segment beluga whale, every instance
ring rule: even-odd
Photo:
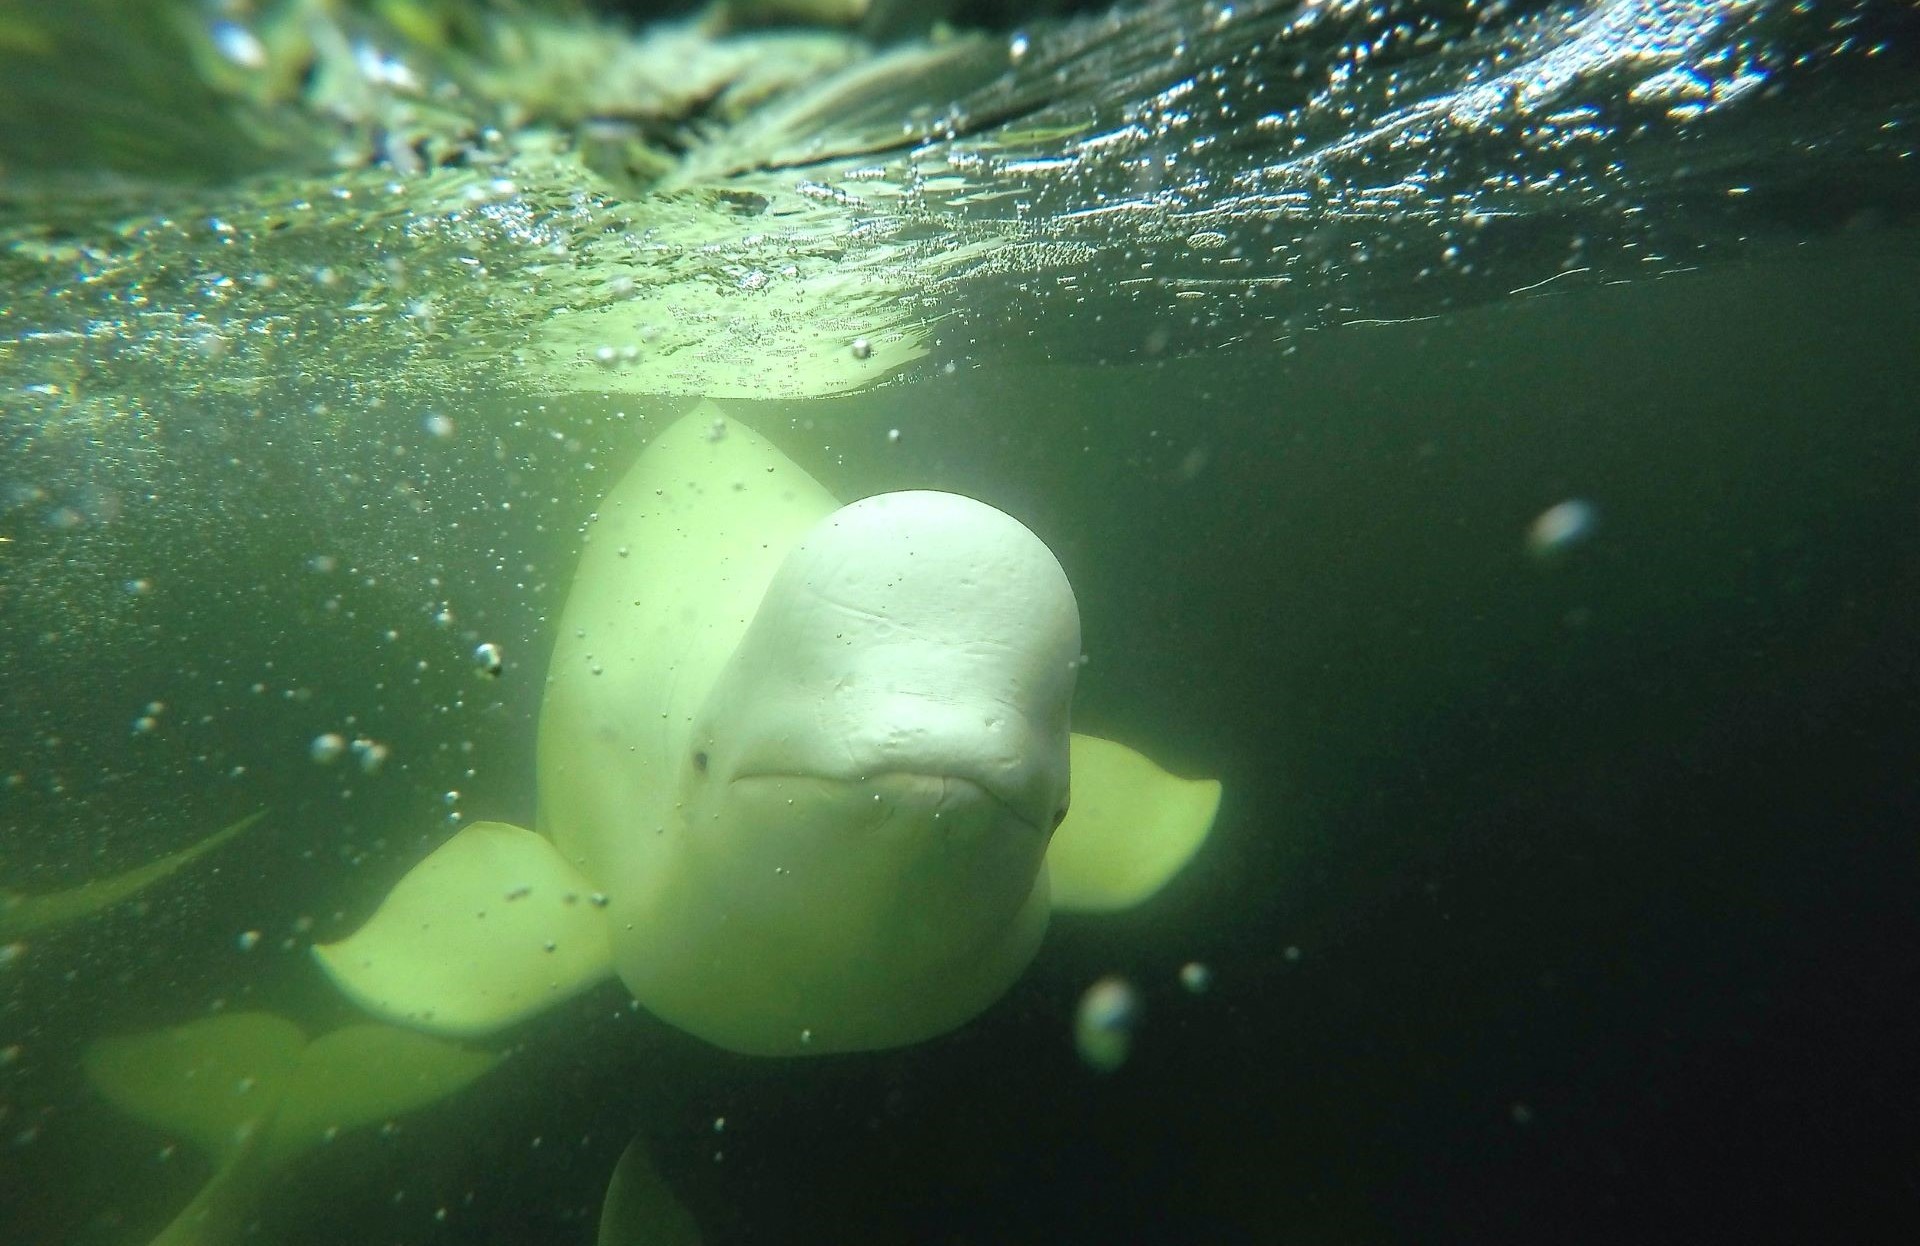
[[[1213,823],[1222,791],[1217,781],[1179,779],[1124,744],[1071,731],[1071,704],[1081,653],[1079,606],[1057,558],[1018,520],[974,498],[928,490],[886,493],[843,504],[766,439],[706,402],[658,433],[598,509],[560,620],[538,722],[536,827],[472,822],[402,877],[357,932],[313,950],[328,976],[367,1013],[393,1024],[462,1040],[493,1034],[613,977],[656,1016],[715,1045],[749,1055],[803,1055],[897,1047],[953,1030],[992,1004],[1031,962],[1053,910],[1116,912],[1151,897],[1197,852]]]
[[[661,1019],[721,1048],[762,1057],[901,1047],[957,1028],[990,1006],[1030,964],[1053,911],[1117,912],[1159,892],[1203,846],[1222,798],[1217,780],[1177,778],[1125,744],[1072,731],[1071,703],[1082,658],[1078,602],[1057,558],[1020,521],[976,499],[928,489],[880,494],[844,505],[767,440],[707,402],[657,433],[596,512],[559,623],[538,720],[536,825],[468,824],[406,873],[352,935],[312,949],[325,973],[372,1018],[316,1035],[270,1012],[224,1015],[91,1044],[82,1064],[96,1091],[127,1114],[198,1145],[213,1163],[206,1186],[154,1239],[157,1246],[219,1246],[250,1234],[259,1202],[291,1163],[330,1138],[448,1098],[499,1065],[501,1047],[486,1038],[612,979]],[[635,1138],[616,1164],[599,1224],[600,1246],[698,1242],[698,1228]]]

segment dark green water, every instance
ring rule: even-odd
[[[268,1243],[588,1243],[613,1163],[636,1131],[710,1243],[1911,1241],[1920,1227],[1920,664],[1919,240],[1897,211],[1856,212],[1861,186],[1836,184],[1831,215],[1813,194],[1692,272],[1497,299],[1409,296],[1410,322],[1321,328],[1193,321],[1234,348],[1169,358],[1157,313],[1029,324],[1016,359],[952,334],[913,381],[846,399],[731,406],[842,496],[929,485],[974,494],[1021,517],[1058,553],[1079,595],[1088,652],[1074,720],[1227,785],[1218,828],[1195,864],[1147,908],[1120,918],[1058,918],[1035,965],[1000,1004],[959,1032],[908,1050],[790,1062],[741,1058],[700,1044],[599,990],[510,1034],[508,1063],[456,1098],[313,1152],[272,1186],[245,1240]],[[153,378],[154,401],[108,429],[8,427],[0,470],[0,882],[43,891],[136,864],[259,807],[263,824],[134,902],[25,942],[0,973],[0,1243],[146,1243],[208,1176],[192,1149],[121,1116],[88,1089],[77,1059],[88,1040],[246,1008],[284,1012],[315,1033],[355,1017],[312,968],[306,946],[345,933],[461,816],[531,821],[533,730],[547,650],[587,514],[681,400],[396,386],[392,406],[314,407],[335,382],[323,357],[251,394]],[[1146,1001],[1131,1060],[1101,1077],[1074,1053],[1073,1007],[1088,983],[1124,973]],[[1551,561],[1528,553],[1529,524],[1570,498],[1592,505],[1592,532]],[[320,733],[364,734],[391,749],[377,774],[308,757]],[[1709,211],[1662,222],[1674,236],[1721,236],[1728,223]],[[469,655],[484,640],[508,655],[501,679],[478,675]],[[979,333],[1006,292],[987,282],[965,332]],[[1177,972],[1196,959],[1213,971],[1206,994],[1184,991]],[[1639,133],[1667,169],[1690,140]],[[1341,270],[1302,302],[1336,304]],[[103,348],[94,382],[113,389],[115,357]]]
[[[1195,867],[1145,912],[1123,919],[1059,919],[1035,968],[995,1010],[959,1034],[907,1051],[794,1063],[731,1058],[623,1009],[607,989],[530,1026],[510,1065],[464,1097],[305,1162],[269,1200],[259,1241],[585,1241],[609,1167],[636,1127],[714,1241],[1470,1241],[1886,1232],[1914,1213],[1913,950],[1920,938],[1916,665],[1914,254],[1906,236],[1830,240],[1765,264],[1496,307],[1427,323],[1308,336],[1293,354],[1137,368],[991,370],[834,404],[738,411],[847,493],[921,483],[972,491],[1024,517],[1058,551],[1080,594],[1090,656],[1075,721],[1141,741],[1175,767],[1220,773],[1229,791],[1217,835]],[[98,731],[62,746],[126,777],[89,786],[87,842],[129,859],[182,809],[272,807],[270,823],[152,903],[40,941],[9,974],[8,1017],[27,1053],[9,1073],[9,1124],[38,1132],[8,1155],[14,1240],[135,1241],[188,1197],[201,1172],[86,1097],[70,1057],[75,1038],[197,1016],[217,1000],[344,1020],[298,952],[275,950],[296,915],[340,931],[442,831],[440,792],[457,787],[468,816],[527,817],[541,636],[587,496],[554,494],[583,461],[561,448],[496,460],[454,435],[424,511],[392,514],[378,530],[444,582],[457,622],[436,628],[427,600],[306,569],[296,514],[255,520],[237,546],[290,555],[243,578],[219,558],[154,576],[151,650],[17,667],[11,731],[34,700]],[[1078,1064],[1068,1034],[1078,990],[1114,970],[1141,986],[1148,1010],[1131,1063],[1104,1079]],[[307,762],[306,739],[350,713],[395,756],[378,776]],[[1555,566],[1526,555],[1527,523],[1566,497],[1590,499],[1599,524]],[[603,404],[574,398],[567,419],[609,435],[606,471],[637,441]],[[469,632],[505,644],[513,664],[496,686],[466,668]],[[52,828],[62,804],[34,767],[12,801]],[[127,736],[130,702],[168,702],[157,739]],[[1190,958],[1213,968],[1213,990],[1190,997],[1175,973]],[[515,502],[510,523],[476,525],[472,498]]]

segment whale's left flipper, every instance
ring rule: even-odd
[[[1101,913],[1120,911],[1142,903],[1163,888],[1198,852],[1212,828],[1223,789],[1217,780],[1185,780],[1172,775],[1138,752],[1109,740],[1075,733],[1071,739],[1071,807],[1049,843],[1046,859],[1054,911]]]

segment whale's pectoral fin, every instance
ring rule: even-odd
[[[361,929],[341,942],[314,947],[314,953],[335,983],[359,1005],[384,1020],[443,1035],[477,1036],[511,1025],[586,989],[611,974],[610,936],[602,898],[543,836],[505,823],[479,822],[465,828],[406,874]]]
[[[249,815],[180,850],[130,870],[63,891],[45,894],[0,893],[0,941],[11,941],[39,929],[71,921],[101,911],[163,879],[191,861],[231,839],[265,816],[265,809]]]
[[[212,1178],[154,1242],[154,1246],[217,1246],[243,1237],[259,1198],[280,1166],[333,1135],[408,1112],[456,1092],[496,1064],[500,1057],[424,1035],[379,1024],[352,1025],[310,1042],[294,1023],[269,1013],[244,1013],[214,1017],[158,1032],[97,1040],[86,1049],[82,1062],[89,1081],[104,1098],[146,1125],[190,1139],[208,1152],[216,1167]]]
[[[652,1164],[643,1137],[636,1136],[621,1155],[609,1184],[596,1239],[597,1246],[700,1246],[701,1239],[697,1224]]]
[[[1117,743],[1076,733],[1071,738],[1071,808],[1049,843],[1046,859],[1054,909],[1071,912],[1111,912],[1133,907],[1155,894],[1195,855],[1211,829],[1222,792],[1218,780],[1180,780],[1140,754]]]

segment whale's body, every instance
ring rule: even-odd
[[[1039,538],[1005,514],[967,497],[924,491],[882,495],[844,506],[745,426],[685,420],[662,433],[644,460],[602,503],[562,618],[539,735],[540,829],[609,896],[615,971],[661,1017],[737,1051],[825,1050],[896,1045],[953,1027],[998,995],[1032,956],[1047,919],[1044,847],[1067,802],[1069,710],[1080,643],[1078,612],[1064,572]]]
[[[1065,574],[1046,546],[1018,521],[975,499],[924,490],[880,495],[843,506],[763,438],[703,408],[661,432],[596,513],[559,627],[539,729],[539,834],[492,822],[469,826],[405,877],[361,932],[315,950],[334,979],[362,1005],[387,1019],[451,1035],[485,1034],[614,974],[655,1014],[719,1046],[764,1055],[899,1046],[954,1028],[995,1000],[1029,963],[1047,924],[1053,858],[1076,908],[1121,908],[1156,890],[1198,847],[1217,807],[1218,783],[1179,781],[1118,744],[1070,734],[1069,711],[1080,650],[1079,613]],[[1068,814],[1069,773],[1101,814],[1091,821]]]
[[[94,1044],[85,1060],[89,1080],[123,1111],[199,1142],[216,1163],[213,1177],[155,1244],[238,1241],[261,1193],[285,1164],[343,1129],[385,1119],[454,1092],[494,1066],[500,1056],[446,1039],[485,1036],[615,976],[651,1011],[698,1036],[741,1053],[798,1054],[902,1045],[958,1026],[997,998],[1034,956],[1052,908],[1115,911],[1154,895],[1198,849],[1218,807],[1219,783],[1176,779],[1125,746],[1068,730],[1080,642],[1078,610],[1062,569],[1038,538],[1011,517],[970,498],[924,491],[880,495],[843,507],[771,444],[704,407],[659,434],[597,512],[561,621],[538,729],[539,832],[492,821],[468,825],[407,873],[355,934],[313,950],[337,985],[384,1022],[349,1025],[313,1040],[287,1019],[248,1012]],[[601,1243],[697,1241],[696,1231],[635,1140],[619,1162],[601,1222]],[[125,893],[113,880],[58,909]]]

